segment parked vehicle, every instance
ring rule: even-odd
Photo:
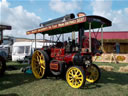
[[[35,49],[35,42],[15,42],[12,47],[12,61],[14,61],[23,62],[25,58],[25,57],[29,57],[30,56],[31,57]],[[36,49],[41,48],[42,48],[44,44],[39,42],[36,42]],[[52,43],[47,43],[47,45],[50,45]],[[46,46],[46,43],[45,44]]]
[[[0,48],[0,77],[3,76],[6,69],[6,62],[8,55],[6,52],[7,52],[7,48]],[[11,30],[11,26],[5,25],[0,25],[0,46],[3,42],[3,30]]]
[[[12,59],[11,54],[12,56],[12,46],[15,41],[15,38],[13,37],[8,36],[4,36],[3,39],[3,41],[1,45],[0,46],[0,53],[1,51],[5,53],[3,54],[6,54],[6,58],[5,56],[6,60],[11,60]]]

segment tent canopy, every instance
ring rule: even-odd
[[[61,22],[61,23],[48,26],[39,28],[29,31],[27,31],[27,35],[31,34],[35,34],[38,33],[52,35],[61,34],[68,33],[74,31],[78,31],[80,26],[83,26],[84,28],[84,30],[88,30],[89,28],[89,23],[91,23],[91,29],[100,28],[102,24],[104,26],[102,27],[107,27],[112,25],[111,21],[103,17],[99,16],[91,15],[93,16],[86,16],[77,18],[63,22]]]
[[[11,30],[11,26],[5,25],[1,25],[0,23],[0,30]]]

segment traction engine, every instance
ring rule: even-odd
[[[51,73],[56,76],[59,76],[64,75],[66,78],[67,83],[73,88],[81,88],[85,83],[85,81],[88,81],[90,83],[96,83],[100,78],[100,74],[101,76],[100,70],[97,65],[93,64],[92,60],[92,56],[97,54],[101,54],[103,52],[98,50],[101,45],[99,41],[96,39],[89,37],[84,36],[84,30],[89,30],[91,32],[90,30],[92,29],[100,28],[102,25],[102,29],[104,27],[111,26],[111,21],[108,20],[108,19],[98,16],[87,16],[83,13],[79,13],[78,15],[79,17],[77,18],[76,19],[74,14],[70,14],[63,17],[62,17],[46,22],[40,24],[41,26],[40,28],[32,30],[27,32],[27,35],[31,34],[35,34],[35,39],[37,33],[40,33],[44,35],[47,34],[51,36],[59,34],[61,35],[65,33],[68,33],[73,31],[77,31],[78,33],[78,40],[67,41],[63,42],[54,42],[52,46],[43,46],[43,48],[35,51],[32,57],[32,63],[31,63],[33,75],[38,79],[39,79],[43,78],[47,76]]]

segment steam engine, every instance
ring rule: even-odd
[[[67,43],[67,44],[60,42],[59,41],[56,45],[52,46],[48,49],[47,48],[47,52],[51,55],[48,56],[51,58],[50,67],[51,72],[55,75],[61,75],[65,70],[66,69],[71,66],[74,65],[83,66],[87,67],[91,65],[89,64],[92,64],[92,55],[100,54],[103,52],[98,50],[101,44],[100,45],[100,41],[96,40],[97,39],[92,38],[92,52],[89,52],[89,43],[88,38],[84,40],[83,39],[82,49],[79,49],[79,47],[78,43],[74,43],[74,41],[70,42]]]

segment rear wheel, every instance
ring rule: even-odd
[[[90,83],[96,83],[100,78],[101,74],[100,70],[97,65],[93,64],[91,64],[86,70],[86,80]]]
[[[40,79],[46,76],[48,68],[48,62],[49,58],[46,52],[41,50],[36,50],[33,55],[32,57],[32,61],[31,65],[32,67],[32,71],[34,75],[37,79]]]
[[[73,88],[81,88],[85,83],[86,78],[84,70],[80,67],[78,66],[73,66],[69,68],[66,73],[66,79],[68,84]]]
[[[6,68],[6,63],[4,59],[2,58],[0,58],[0,77],[3,76]]]

